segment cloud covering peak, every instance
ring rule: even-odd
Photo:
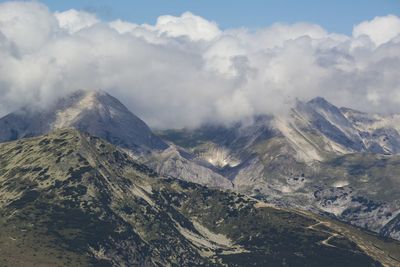
[[[393,15],[378,17],[354,26],[352,36],[330,33],[318,25],[305,23],[285,24],[278,23],[262,29],[252,30],[243,28],[222,30],[215,23],[187,11],[180,16],[161,15],[154,25],[140,24],[119,20],[104,23],[93,14],[83,11],[73,10],[51,13],[45,5],[37,2],[7,2],[0,5],[0,115],[12,111],[23,105],[31,104],[43,107],[58,97],[79,89],[102,89],[117,97],[135,113],[154,127],[192,127],[208,121],[229,122],[257,114],[283,112],[297,99],[305,100],[318,96],[325,97],[336,104],[368,111],[387,112],[400,112],[400,18]]]

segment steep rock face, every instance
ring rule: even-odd
[[[348,226],[307,213],[272,208],[268,204],[231,192],[226,192],[175,179],[161,178],[149,168],[134,161],[121,150],[97,138],[71,130],[62,130],[41,137],[0,144],[0,222],[2,230],[0,234],[1,266],[24,266],[27,262],[31,265],[50,266],[232,266],[265,265],[310,266],[322,264],[328,266],[372,266],[381,265],[394,266],[399,256],[399,244],[394,242],[388,243]]]
[[[346,117],[359,132],[370,152],[384,154],[396,154],[400,153],[400,137],[399,133],[400,127],[400,118],[399,114],[389,115],[370,114],[346,108],[341,108],[342,112]]]
[[[313,99],[306,103],[299,103],[296,108],[296,111],[302,115],[309,122],[311,127],[315,129],[330,140],[347,149],[350,151],[360,151],[365,150],[365,146],[360,138],[359,134],[353,126],[342,113],[339,109],[322,98],[318,97],[318,98]]]
[[[344,154],[358,152],[367,152],[381,154],[398,154],[400,151],[400,139],[398,123],[399,119],[398,115],[387,115],[369,114],[346,108],[338,108],[321,98],[315,98],[306,103],[300,102],[295,107],[287,120],[291,121],[295,128],[300,130],[299,132],[306,137],[310,137],[309,133],[314,133],[323,139],[325,146],[319,147],[326,152],[337,154]]]

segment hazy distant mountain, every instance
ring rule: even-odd
[[[214,125],[205,125],[197,129],[167,130],[159,133],[162,137],[179,145],[218,168],[220,173],[232,180],[236,190],[262,198],[283,206],[301,207],[316,212],[326,212],[343,220],[395,238],[399,238],[398,226],[389,227],[400,213],[400,159],[400,116],[394,115],[387,116],[364,113],[349,109],[336,107],[322,98],[316,98],[308,102],[299,102],[286,116],[259,116],[254,118],[252,122],[238,122],[229,127]]]
[[[314,147],[314,152],[318,155],[316,159],[324,158],[322,151],[327,152],[332,152],[336,154],[344,154],[356,152],[368,152],[380,154],[396,154],[400,152],[400,137],[399,133],[400,127],[400,116],[382,116],[373,114],[369,114],[345,108],[339,109],[322,98],[316,98],[306,103],[299,102],[293,110],[288,118],[284,119],[284,124],[290,128],[293,133],[288,133],[285,128],[278,127],[282,134],[290,139],[296,144],[300,138],[307,142]]]
[[[120,149],[98,138],[72,130],[59,130],[48,135],[0,144],[0,266],[214,266],[322,266],[396,266],[400,257],[400,243],[387,242],[349,226],[305,212],[272,208],[267,204],[233,192],[225,192],[180,180],[161,178],[149,168],[136,162]]]

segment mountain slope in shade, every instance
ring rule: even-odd
[[[134,161],[121,150],[97,138],[71,130],[61,130],[45,136],[0,144],[0,222],[2,230],[0,234],[0,261],[2,266],[56,266],[250,266],[258,265],[315,266],[396,266],[399,261],[400,244],[393,241],[384,241],[354,228],[304,212],[272,208],[267,204],[236,193],[211,189],[181,180],[160,178],[152,170]]]

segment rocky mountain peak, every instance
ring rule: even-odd
[[[324,98],[322,97],[317,96],[319,97],[316,97],[312,99],[307,102],[308,104],[317,105],[331,106],[333,105]]]
[[[8,141],[20,138],[40,135],[51,131],[55,129],[66,128],[75,128],[81,131],[89,133],[95,136],[100,137],[124,148],[138,152],[143,152],[153,150],[162,150],[169,146],[152,133],[150,129],[145,123],[126,108],[120,101],[103,91],[91,91],[79,90],[62,98],[52,105],[40,110],[33,110],[26,112],[30,107],[27,107],[22,110],[11,113],[0,119],[0,141]]]

